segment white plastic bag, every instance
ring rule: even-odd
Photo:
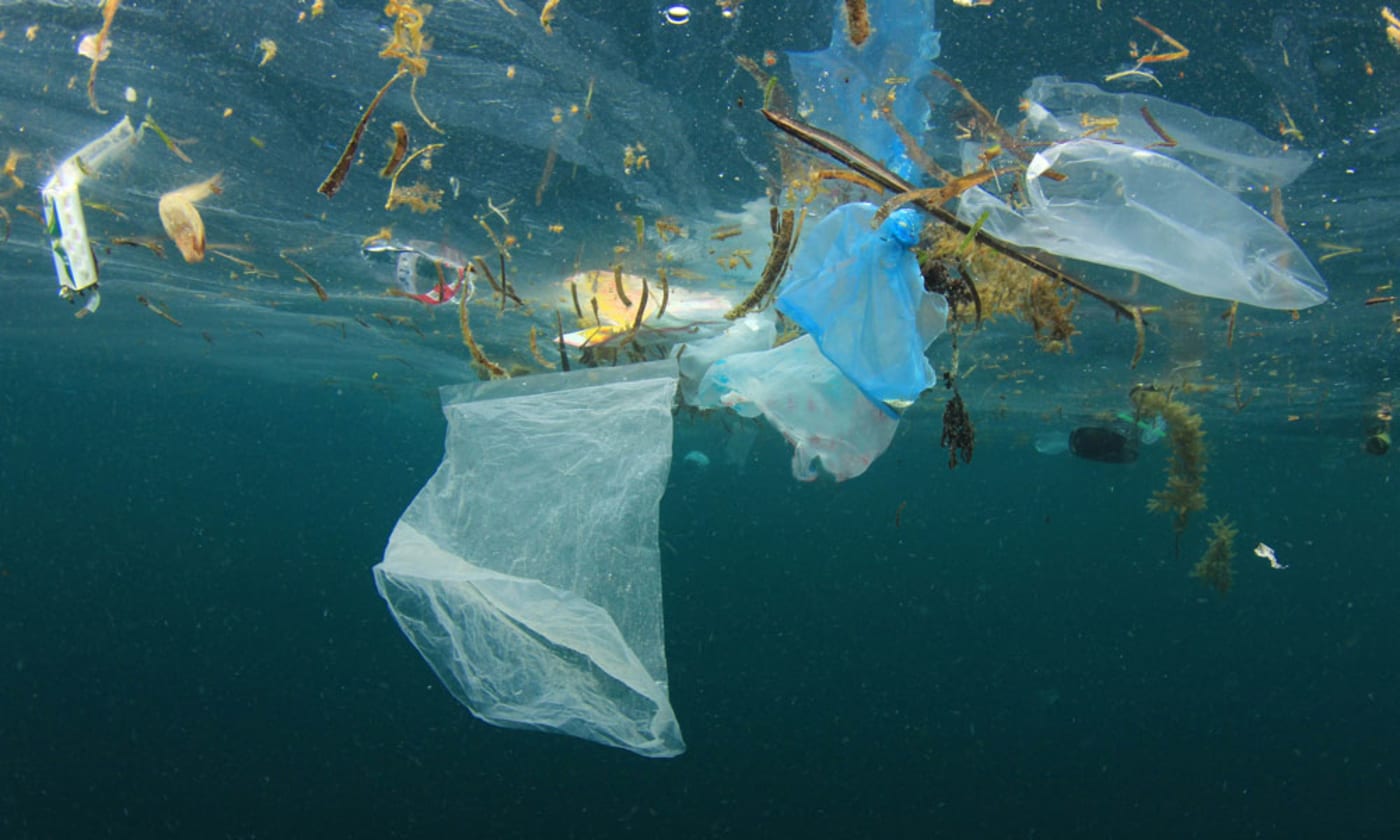
[[[1016,245],[1142,273],[1187,292],[1275,309],[1302,309],[1327,300],[1327,286],[1294,242],[1269,220],[1182,163],[1154,152],[1094,139],[1080,139],[1051,146],[1034,157],[1026,172],[1027,208],[1018,211],[979,187],[966,191],[959,200],[958,217],[973,223],[986,213],[984,231]],[[1066,177],[1060,182],[1042,176],[1050,168]]]
[[[750,313],[735,321],[722,333],[699,340],[678,345],[674,353],[679,363],[681,397],[686,404],[697,408],[712,409],[721,407],[718,402],[701,402],[698,391],[705,374],[716,360],[741,353],[760,352],[771,348],[776,338],[776,320],[771,310]]]
[[[375,571],[376,584],[397,622],[449,690],[479,718],[498,726],[559,732],[653,757],[675,756],[685,748],[668,696],[658,545],[659,507],[672,457],[672,407],[677,381],[674,359],[646,364],[539,376],[443,389],[443,409],[449,424],[443,463],[403,514]]]

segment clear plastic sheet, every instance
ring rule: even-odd
[[[1233,192],[1251,188],[1287,186],[1312,164],[1312,157],[1307,151],[1286,148],[1239,121],[1211,116],[1167,100],[1138,93],[1109,93],[1089,84],[1069,82],[1058,76],[1041,76],[1033,80],[1023,97],[1030,103],[1027,113],[1032,138],[1056,142],[1080,138],[1093,129],[1098,139],[1119,141],[1134,147],[1153,150],[1183,162],[1213,182]],[[1143,108],[1175,144],[1169,146],[1144,115]],[[1094,119],[1103,127],[1095,130]]]
[[[669,361],[444,388],[443,409],[449,424],[443,463],[403,514],[375,571],[376,584],[398,623],[452,694],[482,720],[505,727],[559,732],[653,757],[677,756],[685,747],[668,697],[658,548],[659,504],[670,468],[676,364]]]
[[[1191,294],[1238,301],[1269,309],[1299,309],[1317,305],[1327,299],[1327,286],[1295,243],[1276,225],[1186,165],[1153,151],[1087,138],[1055,145],[1037,154],[1026,172],[1027,207],[1018,211],[979,187],[962,194],[957,215],[970,223],[986,215],[984,231],[1012,244],[1142,273]],[[1050,168],[1066,177],[1061,182],[1040,176]]]

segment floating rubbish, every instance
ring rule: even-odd
[[[79,188],[85,178],[96,173],[109,161],[138,143],[143,131],[134,128],[129,118],[124,116],[114,127],[63,161],[41,188],[45,228],[49,237],[61,298],[71,301],[84,297],[84,305],[75,315],[80,318],[96,311],[100,303],[98,270],[94,252],[88,236]]]

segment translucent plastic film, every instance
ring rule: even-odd
[[[818,465],[839,481],[861,476],[889,445],[899,421],[869,399],[823,355],[809,334],[771,350],[739,354],[715,361],[704,375],[697,393],[699,405],[725,405],[744,417],[764,416],[794,447],[792,471],[795,478],[809,482],[819,477]]]
[[[1288,149],[1241,122],[1208,115],[1183,105],[1139,93],[1108,93],[1090,84],[1069,82],[1055,75],[1035,78],[1023,96],[1029,103],[1027,115],[1034,138],[1055,141],[1073,140],[1091,132],[1097,139],[1118,141],[1138,148],[1151,149],[1187,164],[1201,175],[1233,192],[1249,188],[1285,186],[1309,168],[1313,158],[1306,150]]]
[[[901,177],[914,178],[914,166],[894,129],[873,104],[889,100],[896,116],[917,137],[926,129],[929,109],[925,99],[913,86],[927,76],[939,51],[939,33],[934,27],[933,0],[872,0],[854,5],[837,0],[832,39],[828,48],[818,52],[788,54],[790,66],[803,95],[798,108],[809,123],[830,131],[877,157]],[[864,14],[861,21],[852,22],[845,11],[858,4]],[[890,100],[892,79],[906,88]]]
[[[1052,146],[1036,155],[1026,173],[1027,208],[1017,211],[979,187],[962,194],[957,215],[971,223],[988,214],[983,230],[1009,243],[1146,274],[1166,284],[1194,294],[1242,302],[1270,309],[1301,309],[1321,303],[1328,297],[1325,283],[1295,243],[1271,221],[1180,162],[1151,151],[1093,139],[1081,139]],[[1066,177],[1060,182],[1041,176],[1050,168]]]
[[[672,409],[677,380],[675,361],[531,377],[443,389],[448,429],[444,461],[401,518],[375,571],[377,586],[399,624],[448,689],[480,719],[499,726],[559,732],[653,757],[677,756],[685,747],[668,698],[658,546],[659,507],[671,461]]]

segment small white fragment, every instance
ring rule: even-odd
[[[687,7],[680,4],[676,4],[664,10],[663,15],[667,23],[678,26],[687,24],[691,17],[691,10]]]
[[[137,92],[133,87],[127,86],[124,92],[125,101],[129,103],[136,103],[138,96]]]
[[[1286,565],[1280,563],[1277,558],[1273,549],[1267,545],[1261,542],[1255,547],[1254,551],[1255,555],[1268,560],[1271,568],[1276,569],[1287,569]]]

